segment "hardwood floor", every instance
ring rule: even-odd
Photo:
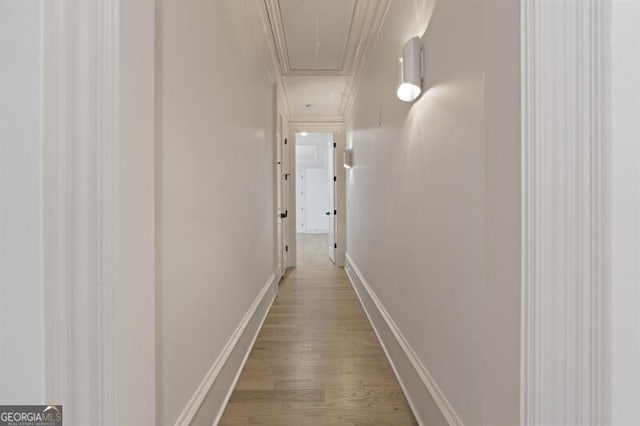
[[[334,267],[328,259],[326,236],[305,234],[298,238],[299,268],[289,272],[280,285],[279,293],[267,317],[228,404],[220,425],[413,425],[417,424],[382,349],[350,284],[343,269]]]

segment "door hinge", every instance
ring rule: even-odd
[[[284,141],[285,146],[288,142],[286,137],[284,140]]]
[[[334,183],[335,182],[337,181],[337,177],[335,175],[333,178]]]
[[[334,209],[334,215],[337,215],[337,211],[338,210]]]
[[[333,148],[336,148],[337,146],[336,142],[333,143]]]
[[[288,245],[285,246],[285,251],[288,252]]]
[[[337,248],[337,243],[334,243],[334,248]]]

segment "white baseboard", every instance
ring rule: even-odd
[[[220,354],[217,358],[178,418],[175,424],[181,426],[211,424],[211,419],[215,419],[213,425],[217,425],[221,418],[229,399],[253,346],[264,321],[277,293],[279,278],[273,272],[265,284]]]
[[[348,254],[345,254],[346,262],[345,270],[358,297],[380,342],[418,422],[422,425],[441,425],[460,426],[464,424],[405,338]]]

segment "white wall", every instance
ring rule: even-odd
[[[611,103],[611,205],[610,228],[611,236],[611,287],[607,307],[608,326],[605,336],[609,338],[606,347],[607,370],[604,375],[607,380],[605,407],[605,421],[610,424],[640,424],[640,308],[640,185],[640,76],[640,3],[633,0],[613,0],[612,4],[611,83],[612,94]]]
[[[154,196],[155,164],[154,116],[155,112],[154,76],[155,58],[155,0],[138,0],[120,2],[120,153],[119,166],[120,178],[119,245],[120,262],[119,277],[119,289],[116,294],[118,307],[116,328],[119,341],[117,346],[118,384],[118,421],[123,424],[156,424],[155,335],[156,324],[155,281],[155,200]]]
[[[511,0],[486,0],[484,4],[484,150],[485,169],[484,218],[485,235],[484,258],[484,279],[482,316],[483,322],[483,407],[484,423],[488,425],[503,425],[514,424],[519,421],[520,395],[520,329],[521,225],[521,124],[520,24],[520,4]]]
[[[42,3],[38,0],[24,1],[0,0],[0,50],[2,57],[0,68],[0,404],[37,404],[43,402],[44,394],[42,252],[42,172],[41,113],[42,103],[41,66],[41,23]]]
[[[158,34],[161,38],[157,96],[161,101],[158,161],[158,205],[161,295],[161,424],[172,424],[190,399],[269,277],[274,271],[273,152],[273,85],[267,78],[261,55],[249,30],[242,3],[234,0],[214,1],[180,1],[166,0],[160,3]]]
[[[434,1],[393,1],[362,78],[348,126],[347,146],[354,150],[354,166],[347,174],[348,253],[464,424],[515,424],[519,422],[520,213],[519,170],[519,2],[496,0]],[[421,35],[426,58],[426,91],[413,105],[400,102],[396,97],[396,60],[406,39]],[[423,421],[437,425],[445,420],[437,416]]]

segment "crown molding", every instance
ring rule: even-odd
[[[295,69],[291,67],[288,52],[285,30],[279,0],[264,0],[277,51],[277,55],[280,60],[280,70],[283,75],[324,76],[346,76],[351,74],[353,65],[357,58],[359,41],[364,36],[366,15],[367,10],[372,2],[376,4],[377,0],[355,0],[353,14],[343,58],[343,68],[328,70],[304,69]]]
[[[368,3],[369,9],[367,15],[367,36],[360,39],[360,43],[358,49],[361,53],[354,64],[352,73],[347,84],[339,110],[345,121],[349,118],[355,99],[359,85],[369,57],[382,28],[382,25],[389,9],[391,2],[390,0],[380,0],[376,2]]]
[[[268,77],[277,87],[277,93],[281,100],[279,104],[282,108],[284,116],[288,117],[291,112],[291,107],[286,85],[281,70],[281,64],[275,44],[274,36],[272,31],[265,0],[243,0],[245,15],[250,25],[249,26],[252,30],[253,36],[258,48],[262,53],[263,64]]]
[[[283,25],[281,18],[280,9],[278,0],[263,0],[266,16],[269,23],[269,28],[268,32],[269,36],[273,41],[279,66],[279,73],[284,74],[289,70],[287,49]]]
[[[345,53],[345,59],[343,68],[339,70],[295,70],[291,69],[288,59],[285,34],[278,0],[262,0],[257,2],[245,0],[260,16],[252,21],[259,30],[257,37],[263,51],[268,54],[268,60],[270,72],[278,83],[279,90],[282,95],[290,115],[292,111],[286,80],[282,76],[348,76],[347,84],[339,106],[337,115],[329,116],[301,116],[291,117],[290,121],[344,121],[346,114],[350,111],[356,91],[359,78],[365,66],[374,41],[378,36],[383,21],[390,4],[390,0],[356,0],[352,25]]]
[[[606,263],[605,244],[607,240],[605,222],[607,198],[605,182],[607,173],[606,165],[607,139],[604,107],[607,103],[605,62],[608,35],[604,9],[606,0],[567,2],[550,2],[546,0],[521,0],[522,99],[522,257],[521,424],[602,424],[603,356],[602,352],[603,326],[603,290],[607,285],[603,271]]]

